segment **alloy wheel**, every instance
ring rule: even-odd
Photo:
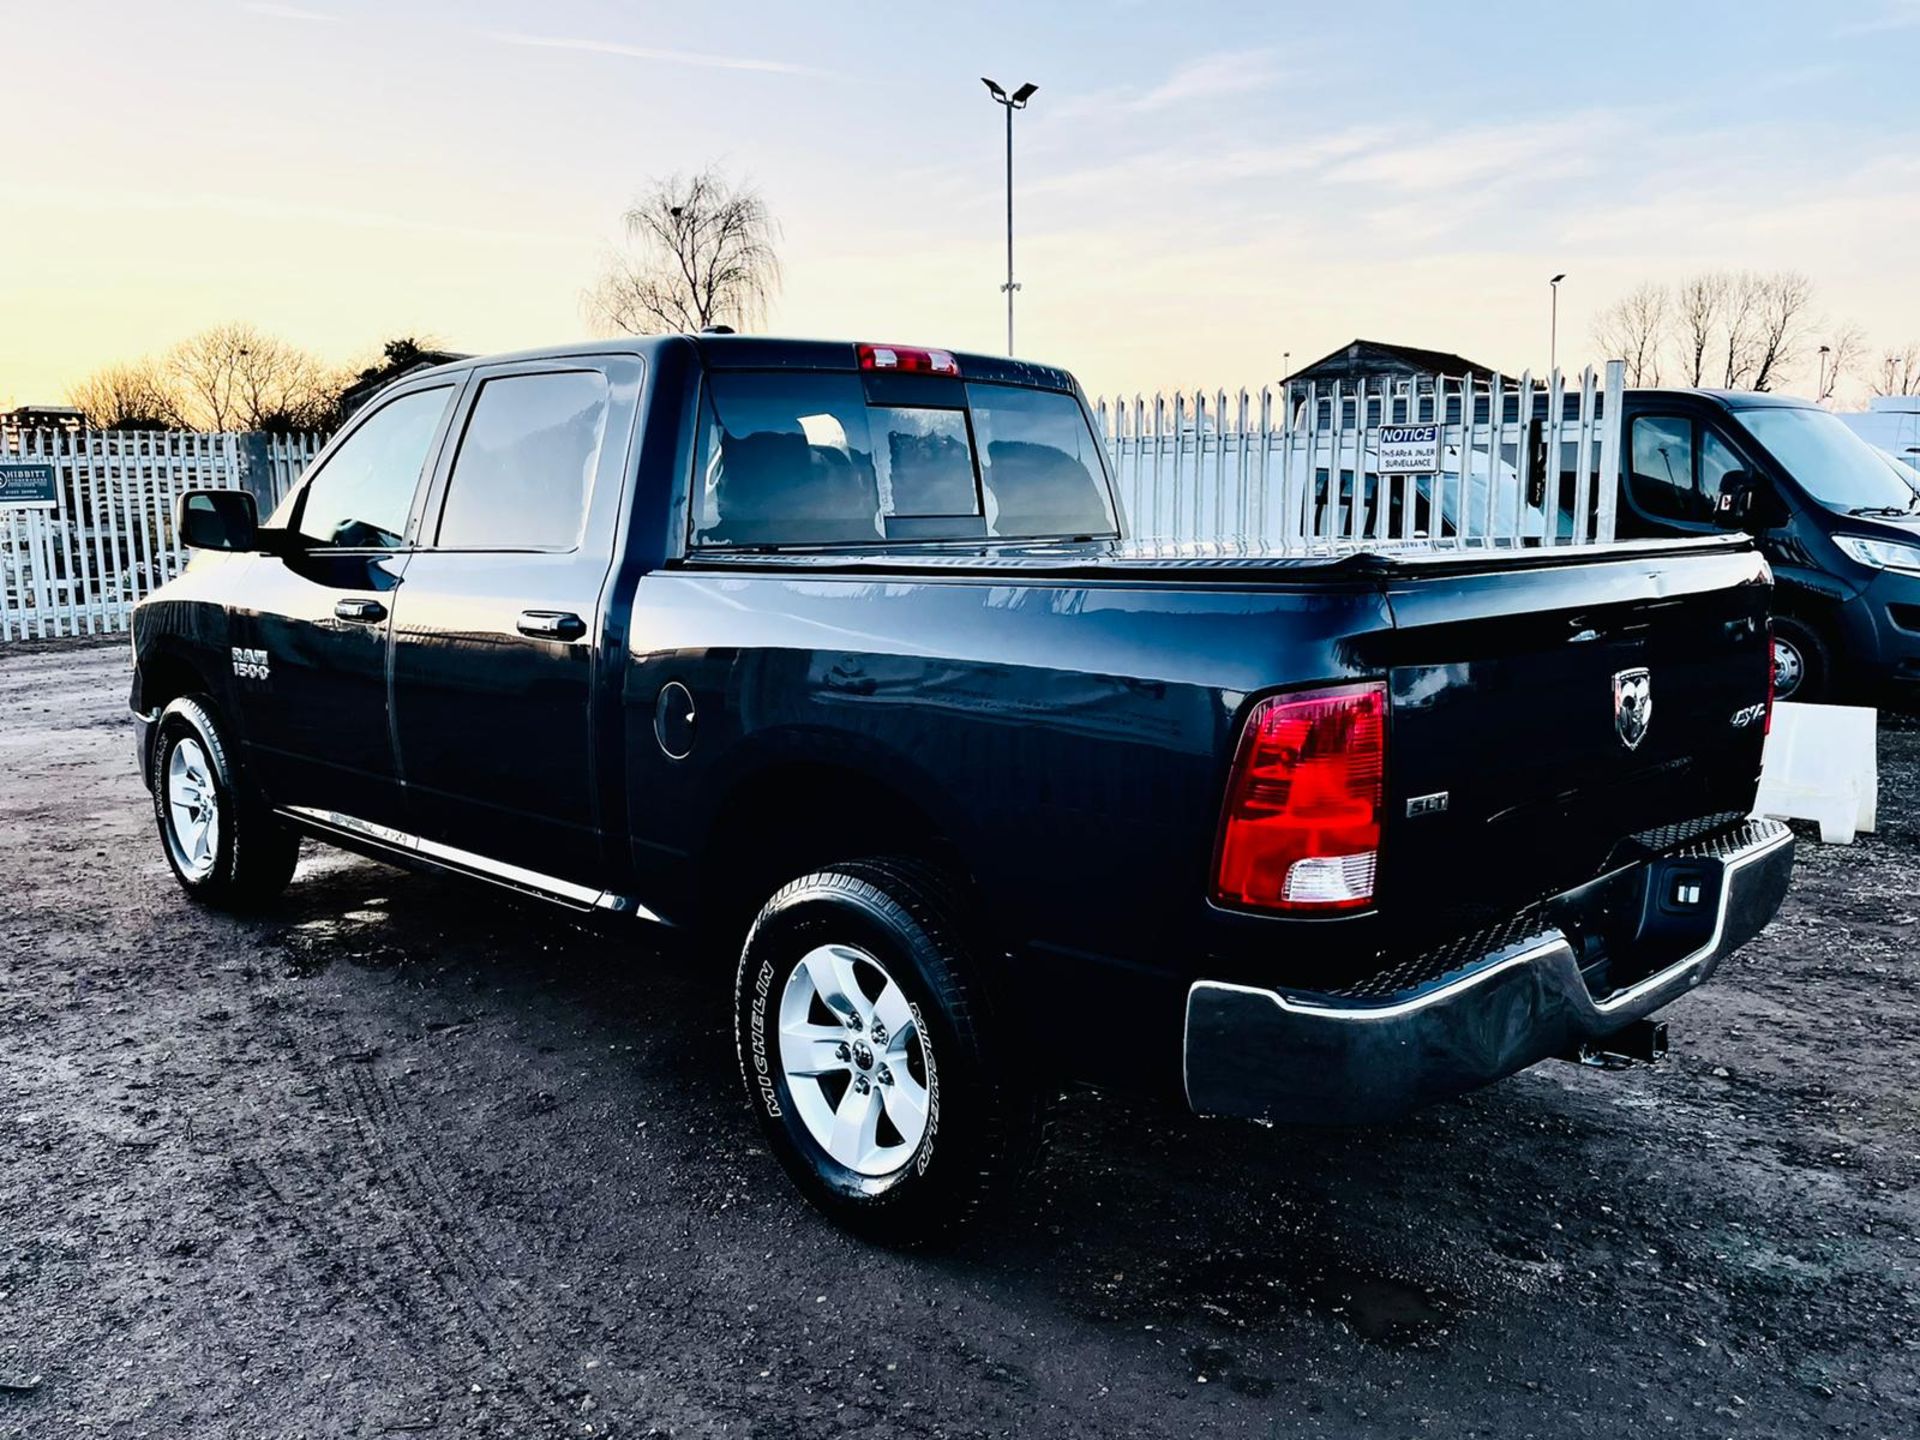
[[[203,747],[194,738],[182,738],[172,749],[166,775],[167,839],[177,865],[190,880],[202,880],[213,870],[219,843],[219,808],[212,770]]]
[[[779,1013],[779,1059],[795,1109],[813,1140],[835,1162],[866,1177],[885,1177],[909,1163],[928,1131],[930,1104],[930,1051],[908,998],[881,963],[868,951],[842,943],[816,946],[801,959],[784,986]]]

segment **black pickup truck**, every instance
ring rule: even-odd
[[[911,347],[698,335],[627,341],[464,362],[396,382],[337,435],[264,525],[244,491],[194,491],[176,517],[195,562],[134,615],[136,741],[166,859],[189,895],[220,904],[258,903],[289,881],[302,837],[502,886],[646,936],[679,931],[733,981],[739,1067],[772,1149],[813,1202],[864,1233],[906,1242],[936,1234],[1033,1153],[1048,1098],[1077,1083],[1153,1091],[1207,1114],[1342,1123],[1388,1118],[1551,1058],[1650,1052],[1656,1011],[1700,983],[1774,914],[1789,883],[1791,832],[1750,814],[1769,715],[1768,567],[1741,534],[1599,547],[1232,555],[1130,547],[1090,411],[1069,374],[1029,363]]]

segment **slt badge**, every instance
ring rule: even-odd
[[[1636,749],[1645,737],[1650,724],[1652,709],[1650,669],[1643,667],[1616,672],[1612,679],[1615,727],[1618,738],[1629,751]]]

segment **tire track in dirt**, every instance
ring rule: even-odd
[[[397,1339],[433,1373],[465,1384],[503,1356],[499,1338],[463,1297],[461,1284],[451,1283],[415,1237],[416,1225],[399,1204],[382,1209],[355,1195],[351,1187],[321,1175],[304,1157],[280,1156],[269,1162],[254,1160],[239,1163],[275,1205],[275,1213],[297,1231],[307,1248],[290,1250],[287,1257],[304,1269],[324,1272],[327,1264],[314,1265],[314,1255],[323,1256],[349,1275],[354,1294],[384,1320]],[[550,1408],[545,1396],[524,1384],[521,1368],[508,1363],[504,1383],[490,1388],[503,1434],[517,1437],[562,1434],[575,1417],[563,1407]],[[460,1433],[475,1433],[472,1416],[442,1416],[434,1422]],[[378,1242],[389,1237],[400,1242],[389,1249]],[[322,1273],[316,1279],[338,1283]]]
[[[476,1240],[465,1212],[441,1178],[424,1178],[431,1167],[387,1083],[369,1074],[370,1061],[351,1060],[331,1074],[317,1061],[311,1036],[304,1040],[283,1019],[277,1022],[284,1051],[307,1081],[317,1111],[340,1114],[371,1184],[354,1184],[355,1164],[341,1156],[323,1174],[314,1161],[290,1149],[246,1163],[262,1191],[316,1253],[342,1265],[353,1276],[355,1290],[429,1369],[470,1382],[489,1366],[501,1372],[490,1391],[514,1437],[578,1432],[579,1404],[536,1367],[540,1349],[521,1315],[527,1303],[505,1267]],[[470,1431],[469,1419],[448,1417],[453,1428]],[[314,1269],[311,1256],[291,1256],[303,1268]]]
[[[363,1064],[347,1071],[342,1089],[360,1141],[379,1174],[390,1180],[403,1236],[482,1352],[508,1355],[511,1381],[528,1404],[562,1427],[574,1420],[580,1409],[548,1375],[523,1363],[542,1349],[524,1322],[525,1293],[478,1240],[466,1216],[471,1212],[456,1202],[406,1121],[389,1081],[373,1076]]]

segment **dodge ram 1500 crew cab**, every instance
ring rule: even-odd
[[[865,1233],[908,1241],[938,1232],[1033,1151],[1045,1099],[1073,1082],[1161,1092],[1203,1113],[1342,1123],[1387,1118],[1557,1056],[1650,1050],[1654,1013],[1701,982],[1775,913],[1789,880],[1791,832],[1750,815],[1769,712],[1768,567],[1741,534],[1612,546],[1226,556],[1131,549],[1090,412],[1071,376],[1036,364],[896,346],[684,335],[468,361],[404,378],[352,418],[263,525],[243,491],[193,491],[177,520],[196,561],[135,613],[132,709],[162,850],[186,892],[213,903],[259,902],[289,881],[302,837],[481,880],[603,920],[684,932],[732,976],[740,1071],[772,1150],[814,1203]]]

